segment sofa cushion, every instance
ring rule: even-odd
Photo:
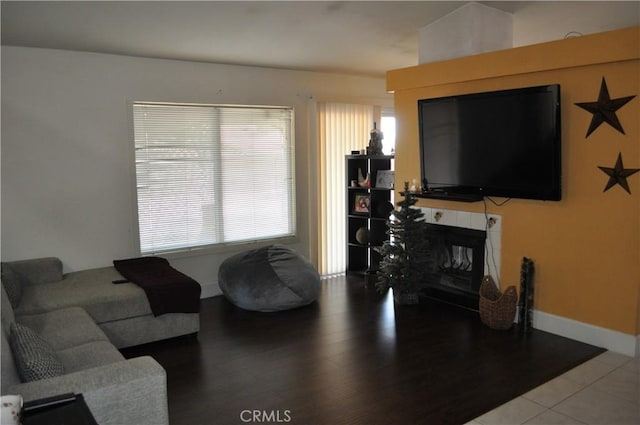
[[[34,331],[48,343],[53,349],[57,351],[95,341],[108,341],[107,336],[93,320],[84,309],[77,307],[71,307],[40,314],[20,316],[18,322],[27,326]]]
[[[126,359],[111,343],[104,341],[95,341],[56,352],[57,356],[64,367],[66,373],[71,373],[95,367],[118,362]]]
[[[22,300],[19,306],[14,310],[17,317],[24,315],[37,314],[74,306],[78,306],[85,309],[97,324],[139,316],[152,314],[148,300],[143,290],[133,283],[114,284],[113,281],[123,279],[113,266],[67,273],[62,281],[33,286],[23,288]]]
[[[4,333],[8,336],[10,332],[10,325],[15,321],[15,317],[13,308],[10,301],[7,293],[4,287],[4,285],[0,285],[0,296],[1,300],[0,307],[0,314],[2,325],[2,329]]]
[[[0,359],[1,366],[0,371],[0,394],[7,394],[6,390],[10,386],[21,382],[19,377],[17,371],[9,342],[10,329],[15,320],[12,306],[3,285],[0,285],[0,293],[1,303],[0,307],[1,325],[1,334],[2,338],[0,344],[1,348]]]
[[[5,330],[3,325],[0,343],[0,394],[10,394],[9,389],[12,385],[20,384],[21,380],[18,374],[16,365],[15,364],[15,360],[10,346],[9,339],[10,332]]]
[[[22,295],[22,290],[23,284],[21,283],[19,275],[13,271],[13,269],[7,264],[3,263],[1,267],[1,280],[7,295],[12,307],[14,308],[18,306],[20,302]]]
[[[59,376],[64,373],[64,367],[53,351],[49,344],[40,337],[31,329],[18,323],[11,324],[10,339],[9,340],[19,374],[23,382],[26,382]]]
[[[56,257],[41,258],[6,262],[2,262],[2,267],[9,266],[20,278],[23,286],[36,285],[44,283],[59,281],[63,278],[63,272],[62,262]]]

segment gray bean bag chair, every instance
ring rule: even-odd
[[[224,260],[219,269],[218,276],[218,283],[224,295],[230,302],[243,309],[266,312],[279,311],[303,306],[314,302],[318,297],[320,289],[320,277],[312,264],[292,250],[282,245],[272,245],[265,247],[243,252]]]

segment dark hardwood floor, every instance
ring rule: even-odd
[[[202,300],[201,331],[197,338],[179,338],[122,350],[126,357],[150,354],[167,370],[171,425],[257,423],[251,411],[259,411],[261,423],[325,424],[462,424],[535,387],[601,353],[602,349],[536,330],[529,334],[521,334],[515,328],[505,332],[491,330],[481,324],[477,313],[433,301],[395,309],[391,293],[380,295],[371,289],[365,289],[361,278],[339,277],[323,281],[319,301],[305,308],[275,313],[261,313],[244,311],[232,305],[221,296]]]

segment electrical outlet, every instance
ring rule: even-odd
[[[492,228],[497,222],[497,219],[494,217],[489,217],[487,220],[487,226],[488,228]]]

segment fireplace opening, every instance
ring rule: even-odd
[[[484,266],[486,231],[441,225],[426,224],[425,235],[429,241],[431,249],[429,255],[426,278],[422,292],[426,296],[478,311],[479,290],[484,272]]]

